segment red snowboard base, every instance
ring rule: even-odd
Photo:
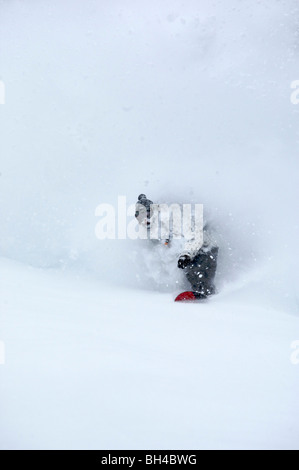
[[[178,295],[175,299],[176,303],[178,301],[193,301],[197,300],[197,298],[192,291],[186,291]]]

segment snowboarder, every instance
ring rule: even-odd
[[[179,269],[183,269],[187,279],[191,285],[192,291],[183,293],[178,296],[175,300],[185,300],[204,299],[215,293],[215,288],[214,281],[217,265],[218,247],[212,232],[206,223],[203,228],[203,238],[196,235],[194,231],[192,237],[184,241],[184,247],[178,254],[177,265]],[[155,214],[153,208],[153,202],[147,198],[145,194],[140,194],[137,202],[135,216],[140,224],[148,230],[151,228]],[[172,242],[173,234],[170,229],[168,235],[160,240],[164,245],[169,246]],[[163,220],[163,211],[160,214]],[[154,206],[159,210],[159,205]]]

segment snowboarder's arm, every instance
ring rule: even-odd
[[[193,237],[186,241],[183,252],[181,252],[179,259],[185,256],[189,257],[191,262],[195,256],[197,256],[201,249],[205,251],[210,251],[213,247],[217,247],[216,241],[211,231],[205,226],[203,231],[199,230],[195,231]]]
[[[184,249],[182,253],[180,254],[180,258],[183,256],[188,256],[191,260],[197,255],[201,248],[203,244],[204,239],[203,236],[203,232],[200,226],[199,228],[195,228],[194,232],[191,234],[191,238],[190,236],[185,243]]]

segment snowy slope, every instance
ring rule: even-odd
[[[19,2],[0,0],[0,79],[5,85],[5,105],[0,105],[0,336],[6,347],[6,364],[0,366],[0,448],[298,448],[298,392],[299,368],[290,362],[292,341],[299,340],[299,220],[298,105],[291,104],[292,82],[299,79],[299,8],[297,0],[232,0],[148,1],[47,0]],[[219,240],[219,258],[216,282],[220,294],[200,305],[176,305],[172,299],[183,287],[183,275],[160,250],[152,251],[144,240],[98,240],[95,235],[97,205],[107,203],[117,208],[118,196],[126,196],[128,204],[134,204],[141,191],[155,202],[204,203],[204,216],[213,223]]]
[[[291,364],[291,342],[298,338],[299,324],[298,317],[235,299],[234,293],[217,296],[206,304],[175,304],[170,294],[120,289],[74,273],[36,270],[1,258],[1,336],[5,338],[6,364],[0,367],[1,385],[1,417],[0,438],[1,448],[34,448],[159,449],[298,448],[299,416],[298,401],[299,367]]]

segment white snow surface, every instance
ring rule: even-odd
[[[1,367],[1,448],[136,449],[189,449],[298,448],[298,402],[299,368],[291,363],[291,344],[298,329],[298,317],[250,301],[250,286],[228,293],[223,292],[205,304],[176,304],[167,293],[149,292],[120,288],[71,273],[39,270],[1,259],[1,269],[4,281],[1,286],[1,329],[6,348],[6,364]]]
[[[88,0],[49,0],[17,2],[0,0],[0,79],[5,85],[5,104],[0,106],[0,340],[5,349],[5,363],[0,359],[0,449],[299,449],[299,365],[291,361],[293,341],[299,341],[299,208],[299,105],[291,104],[291,83],[299,78],[299,8],[297,0],[233,0],[145,1],[107,2]],[[216,231],[220,248],[216,283],[219,294],[202,303],[174,303],[175,295],[186,288],[183,273],[177,269],[172,251],[141,240],[97,240],[95,209],[101,203],[117,204],[118,196],[124,194],[131,205],[141,192],[155,202],[200,203]]]

